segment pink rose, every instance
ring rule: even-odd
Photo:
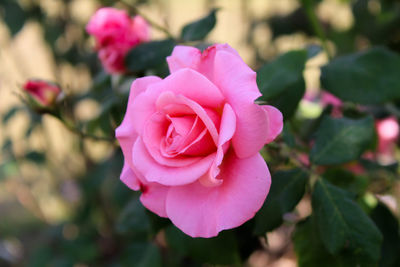
[[[56,85],[52,83],[46,81],[38,80],[28,80],[23,86],[23,88],[27,94],[31,97],[39,104],[46,107],[53,105],[57,98],[61,92],[61,89]]]
[[[99,57],[106,70],[110,73],[121,73],[125,71],[124,59],[127,52],[134,47],[143,42],[149,41],[150,37],[148,24],[142,17],[138,16],[131,18],[125,11],[107,7],[103,8],[100,8],[92,17],[86,27],[88,33],[95,37],[97,50],[99,51]]]
[[[245,64],[236,51],[226,44],[222,45],[218,44],[210,47],[203,52],[193,47],[176,46],[171,56],[167,58],[171,74],[164,79],[152,76],[135,80],[132,85],[127,110],[123,121],[116,131],[116,136],[120,143],[125,159],[125,163],[120,178],[130,189],[142,191],[141,202],[150,210],[163,217],[168,217],[180,230],[193,237],[214,237],[222,230],[237,227],[253,217],[262,205],[269,191],[271,180],[267,165],[259,153],[260,149],[275,138],[282,130],[282,113],[272,106],[259,106],[253,102],[261,95],[256,83],[256,73]]]

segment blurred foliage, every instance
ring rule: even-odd
[[[389,116],[400,117],[400,2],[393,0],[338,0],[341,4],[350,6],[354,22],[348,29],[339,30],[329,23],[318,18],[315,11],[324,1],[298,1],[298,7],[289,14],[264,17],[251,17],[246,39],[255,56],[254,65],[259,66],[257,80],[262,96],[257,100],[277,106],[284,113],[285,125],[282,136],[262,151],[272,172],[272,187],[263,207],[252,220],[238,228],[222,232],[219,236],[211,239],[190,238],[173,226],[169,220],[157,216],[146,210],[139,201],[139,193],[132,191],[118,180],[124,158],[114,139],[114,130],[121,122],[124,114],[131,82],[135,79],[150,74],[165,77],[168,73],[165,59],[176,44],[187,44],[205,48],[208,42],[204,40],[217,22],[218,9],[210,9],[210,13],[182,27],[180,35],[175,37],[166,31],[165,38],[140,45],[130,51],[125,60],[130,73],[113,77],[103,71],[95,52],[87,49],[88,36],[82,23],[74,20],[70,13],[70,0],[63,0],[64,10],[57,16],[48,16],[38,1],[1,0],[0,15],[14,38],[29,20],[39,22],[43,31],[43,37],[51,50],[57,64],[68,62],[74,66],[83,65],[88,67],[93,78],[91,87],[79,93],[68,94],[55,110],[34,110],[24,103],[9,110],[1,120],[5,128],[21,111],[29,115],[24,137],[29,138],[34,132],[43,132],[42,117],[49,115],[59,119],[65,126],[79,137],[73,148],[80,158],[82,170],[66,175],[52,165],[52,158],[45,152],[32,147],[23,155],[16,153],[11,139],[4,139],[0,167],[0,181],[18,185],[17,198],[28,211],[8,212],[0,209],[0,266],[87,266],[204,266],[217,265],[242,266],[257,250],[279,258],[287,252],[286,246],[274,255],[268,245],[268,232],[291,227],[294,248],[299,266],[400,266],[399,201],[398,138],[393,158],[389,163],[381,160],[376,152],[377,146],[376,121]],[[60,223],[51,224],[38,209],[28,183],[19,179],[24,164],[33,164],[49,171],[58,193],[70,209]],[[284,36],[301,33],[308,37],[305,49],[290,51],[273,59],[265,58],[261,50],[265,48],[255,44],[253,38],[259,25],[267,25],[272,33],[272,41]],[[344,101],[339,108],[340,118],[334,112],[336,106],[321,104],[322,95],[310,100],[305,111],[301,104],[307,99],[304,72],[309,61],[322,54],[332,57],[321,69],[320,81],[323,89]],[[98,103],[100,111],[90,120],[78,120],[74,115],[75,107],[88,100]],[[88,140],[107,144],[109,153],[104,159],[96,161],[89,156],[84,143]],[[146,5],[146,1],[105,1],[97,1],[102,5],[118,5],[137,12],[136,6]],[[393,211],[379,198],[384,195],[395,201],[397,210]],[[298,211],[302,203],[312,207],[310,213]],[[76,38],[67,38],[69,31],[75,31]],[[21,252],[12,254],[13,247]]]

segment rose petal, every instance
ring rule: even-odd
[[[166,129],[171,122],[172,121],[168,120],[165,114],[158,112],[156,112],[149,118],[144,129],[143,133],[142,140],[147,150],[154,160],[163,165],[173,167],[183,167],[198,161],[202,158],[198,157],[184,157],[180,156],[174,157],[165,157],[160,150],[162,147],[162,141],[165,137]],[[174,120],[177,127],[183,132],[183,127],[184,120]],[[186,121],[185,121],[187,123],[191,123]]]
[[[224,51],[232,54],[235,56],[240,57],[238,53],[232,48],[226,44],[216,44],[207,48],[202,52],[198,49],[193,47],[181,46],[176,46],[173,51],[171,55],[167,59],[170,71],[172,73],[184,68],[190,68],[200,73],[206,77],[212,82],[214,78],[214,61],[216,52],[220,51]]]
[[[237,127],[235,135],[232,140],[235,151],[240,158],[248,157],[258,152],[264,145],[268,135],[268,118],[262,108],[254,103],[254,100],[261,95],[256,84],[256,73],[249,68],[240,58],[231,53],[224,51],[218,51],[215,56],[215,63],[214,70],[215,82],[218,86],[234,110],[237,117]]]
[[[120,177],[121,181],[131,189],[136,191],[140,189],[140,181],[125,160],[124,163],[122,171],[120,175]]]
[[[161,165],[154,160],[148,152],[140,137],[139,137],[134,145],[132,153],[133,154],[132,158],[135,169],[137,169],[143,175],[147,182],[156,182],[165,185],[181,185],[191,183],[193,182],[203,175],[210,167],[215,156],[215,152],[190,165],[179,167],[170,167]]]
[[[204,108],[197,103],[189,99],[182,95],[175,95],[171,92],[164,92],[158,97],[156,105],[158,110],[162,110],[168,114],[174,115],[171,112],[179,112],[178,114],[182,112],[185,114],[191,114],[189,113],[195,114],[200,118],[208,130],[216,145],[218,141],[218,134],[216,126],[216,119],[215,112],[210,112],[212,111],[207,112]]]
[[[243,158],[248,157],[258,152],[265,144],[268,137],[268,130],[269,124],[267,115],[263,108],[255,104],[242,104],[242,106],[237,106],[235,112],[237,119],[236,131],[234,136],[232,139],[232,144],[239,158]]]
[[[98,9],[95,14],[91,18],[86,27],[87,32],[92,35],[94,35],[99,43],[102,43],[103,39],[111,35],[112,36],[117,34],[114,33],[123,33],[127,29],[131,28],[131,19],[126,11],[108,7]]]
[[[132,162],[132,150],[134,142],[136,141],[137,135],[134,130],[133,125],[137,118],[133,116],[133,103],[135,99],[140,93],[145,91],[149,85],[157,82],[161,80],[160,78],[154,76],[150,76],[144,78],[136,79],[132,84],[128,101],[127,108],[124,118],[120,126],[116,130],[116,137],[119,142],[125,158],[129,166],[133,167]]]
[[[157,85],[163,92],[171,92],[177,95],[182,95],[204,107],[219,107],[224,102],[224,97],[216,86],[212,83],[204,76],[197,72],[188,68],[184,68],[186,69],[181,69],[175,72],[170,75]]]
[[[156,101],[159,96],[161,92],[162,88],[156,87],[154,86],[160,82],[156,82],[158,83],[153,83],[148,86],[146,90],[140,93],[134,100],[132,106],[132,115],[134,118],[132,125],[135,131],[140,135],[143,133],[144,126],[149,118],[157,111],[155,105]]]
[[[181,149],[180,153],[184,155],[195,156],[204,156],[209,154],[215,151],[216,147],[211,136],[208,132],[206,128],[204,128],[202,132],[190,143]]]
[[[150,210],[158,215],[162,217],[167,217],[166,212],[165,206],[166,198],[169,187],[161,185],[157,183],[150,183],[146,182],[144,178],[138,172],[131,168],[125,161],[123,168],[120,178],[129,188],[136,191],[138,190],[142,190],[142,193],[140,199],[143,205]]]
[[[283,116],[281,112],[276,108],[272,106],[266,105],[264,105],[260,107],[262,107],[266,113],[269,121],[267,139],[265,143],[269,143],[273,141],[281,132],[283,128]]]
[[[137,15],[133,17],[132,21],[133,27],[132,25],[133,31],[137,37],[139,42],[145,42],[150,41],[150,28],[147,22],[141,16]]]
[[[219,138],[218,143],[217,155],[209,171],[203,176],[199,180],[203,186],[213,186],[220,185],[222,181],[221,179],[215,179],[220,172],[219,166],[223,162],[224,154],[229,147],[225,146],[233,136],[235,132],[236,126],[236,117],[232,108],[229,104],[225,104],[223,112],[221,121]]]
[[[186,68],[190,68],[196,70],[197,70],[197,66],[200,60],[201,55],[201,51],[198,49],[193,47],[185,46],[175,46],[171,55],[171,56],[167,57],[167,62],[171,73],[173,73],[181,69]]]
[[[162,217],[167,217],[166,210],[166,198],[170,187],[166,186],[156,183],[150,183],[142,185],[143,191],[141,196],[140,199],[142,203],[145,207],[158,215]]]
[[[262,157],[258,154],[252,156],[245,159],[239,159],[232,151],[226,157],[221,170],[221,175],[224,181],[220,186],[214,187],[206,187],[197,182],[183,186],[171,187],[168,193],[166,201],[166,211],[168,216],[177,227],[187,234],[193,237],[204,237],[206,238],[216,236],[220,231],[236,227],[251,219],[261,207],[269,191],[271,179],[267,166]]]

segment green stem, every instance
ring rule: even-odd
[[[320,40],[325,51],[329,59],[333,58],[328,48],[326,35],[318,18],[315,11],[315,5],[314,0],[303,0],[303,5],[305,9],[308,19],[314,31],[314,32]]]
[[[90,139],[96,141],[101,141],[105,142],[114,143],[115,142],[115,138],[99,136],[87,133],[84,132],[72,123],[69,121],[68,121],[62,117],[59,111],[48,112],[55,117],[61,122],[62,122],[65,127],[72,132],[80,136],[80,137]]]
[[[83,132],[78,127],[71,125],[68,123],[62,120],[60,121],[72,132],[78,135],[83,138],[91,139],[95,141],[100,141],[113,143],[115,140],[112,138],[108,137],[98,136]]]
[[[140,12],[138,8],[137,8],[128,1],[126,0],[121,0],[121,2],[128,6],[135,14],[139,15],[144,19],[154,28],[159,30],[160,31],[165,33],[168,37],[168,38],[175,39],[173,35],[166,27],[162,26],[155,22],[147,16]]]

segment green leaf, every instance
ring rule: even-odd
[[[225,231],[220,233],[217,237],[211,238],[192,238],[186,235],[174,226],[172,225],[167,227],[165,232],[168,244],[171,248],[173,250],[184,255],[190,256],[197,260],[201,261],[205,263],[224,265],[230,264],[231,265],[240,263],[237,240],[231,231]]]
[[[382,236],[380,232],[373,222],[355,202],[349,197],[347,192],[331,184],[325,180],[320,179],[316,182],[312,196],[312,203],[313,211],[317,224],[318,230],[324,245],[331,254],[335,254],[346,248],[351,249],[356,256],[369,259],[375,262],[379,260],[380,254],[380,247],[382,240]]]
[[[378,203],[378,204],[371,214],[372,219],[383,234],[383,242],[381,250],[381,258],[378,266],[400,266],[400,255],[399,253],[400,249],[400,245],[399,224],[398,220],[388,208],[382,203]]]
[[[310,159],[313,163],[321,165],[340,164],[359,158],[362,153],[373,143],[375,134],[373,117],[367,117],[360,119],[338,118],[333,118],[326,116],[323,119],[316,133],[316,140],[310,154]]]
[[[365,168],[367,172],[372,173],[382,171],[384,171],[388,173],[397,174],[398,166],[399,165],[398,162],[394,162],[389,164],[386,164],[384,165],[376,161],[362,158],[359,162]]]
[[[378,47],[365,51],[337,58],[333,60],[321,69],[321,83],[323,88],[345,101],[350,101],[362,104],[378,104],[395,100],[400,98],[400,84],[399,80],[400,74],[400,55],[382,47]]]
[[[16,35],[23,27],[25,23],[26,19],[26,15],[24,11],[18,3],[17,1],[6,1],[2,4],[3,10],[3,17],[4,21],[7,25],[10,31],[12,36]]]
[[[257,214],[255,218],[255,225],[254,232],[259,235],[263,234],[276,228],[282,224],[283,220],[283,215],[288,212],[292,211],[304,195],[306,182],[307,182],[308,174],[304,171],[300,169],[294,169],[287,171],[277,171],[272,177],[271,189],[263,206]]]
[[[282,133],[284,142],[291,148],[294,148],[296,145],[296,141],[295,136],[293,132],[291,124],[287,123],[285,123],[283,129]]]
[[[147,267],[162,267],[161,256],[159,249],[153,244],[148,242],[146,243],[135,243],[129,246],[123,253],[121,259],[121,265],[124,266]]]
[[[257,83],[262,95],[259,100],[265,101],[275,106],[282,111],[285,119],[286,119],[293,115],[299,102],[302,98],[305,91],[305,82],[303,76],[303,72],[307,58],[307,52],[304,50],[300,50],[296,51],[292,51],[282,55],[273,61],[262,66],[257,73]]]
[[[8,121],[13,117],[21,110],[23,109],[23,108],[19,106],[15,106],[13,107],[7,111],[5,115],[3,117],[3,121],[2,119],[3,124],[7,124]]]
[[[311,216],[297,224],[293,236],[294,250],[295,250],[299,267],[318,267],[322,266],[327,267],[337,267],[358,266],[357,263],[358,260],[354,257],[347,251],[342,252],[335,256],[329,253],[325,248],[322,242],[318,231],[315,231],[316,227],[315,223],[315,219]]]
[[[134,72],[138,71],[142,71],[147,69],[156,67],[164,62],[166,57],[170,55],[174,47],[175,43],[172,39],[168,39],[166,40],[149,42],[141,44],[129,51],[125,59],[126,66],[129,70]]]
[[[338,168],[328,168],[323,174],[324,179],[328,180],[332,184],[348,191],[354,194],[354,196],[358,196],[363,195],[368,186],[369,182],[368,178],[361,176],[357,176],[349,170]],[[356,161],[354,164],[357,168],[356,164],[360,164]]]
[[[46,157],[44,153],[36,151],[31,151],[26,154],[25,155],[25,159],[34,162],[32,163],[40,164],[44,164],[46,160]]]
[[[141,234],[149,232],[151,228],[151,224],[147,215],[145,209],[139,200],[139,196],[135,196],[124,208],[119,216],[117,221],[116,228],[117,232],[123,234],[132,233],[137,234]]]
[[[181,34],[181,38],[185,41],[196,41],[204,39],[208,34],[214,27],[216,23],[216,13],[218,9],[213,9],[207,16],[201,19],[189,24],[185,25],[182,30]]]

